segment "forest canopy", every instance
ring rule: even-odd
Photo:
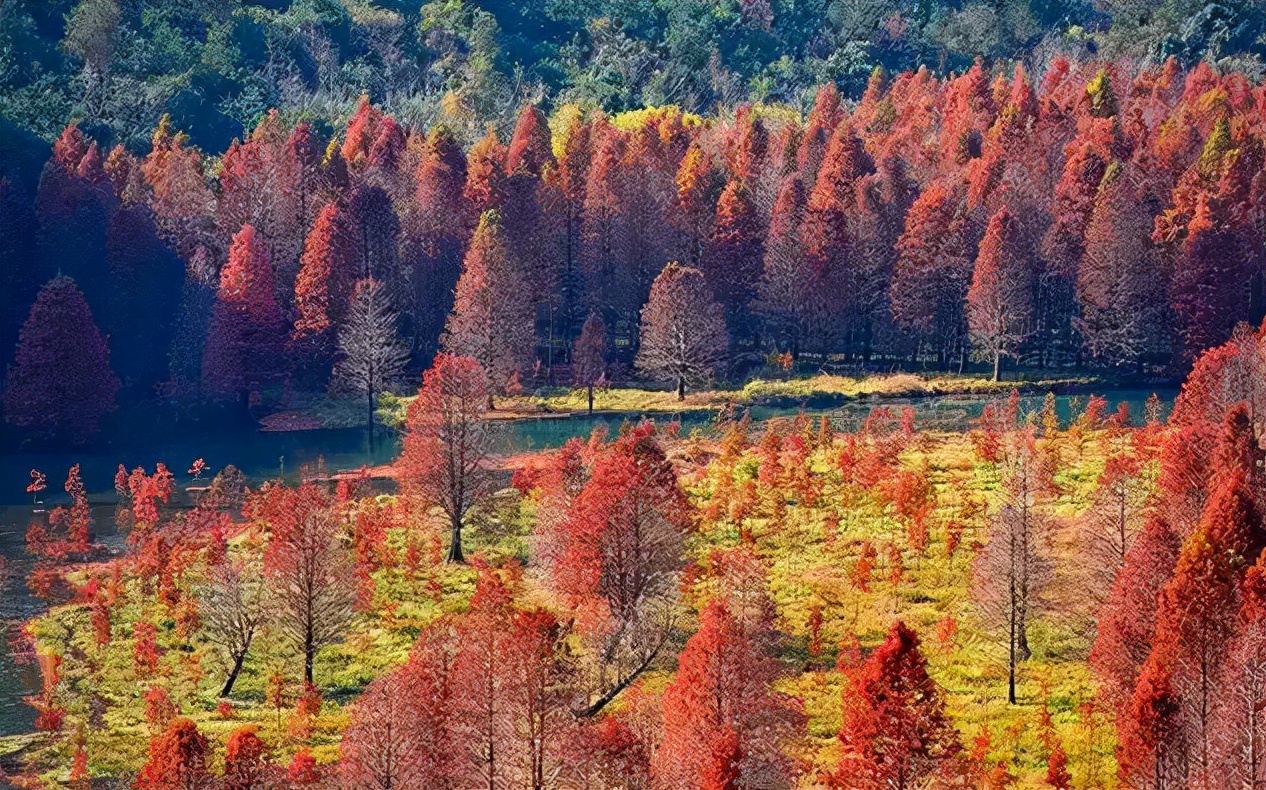
[[[222,150],[275,107],[288,117],[334,124],[349,113],[362,93],[409,125],[428,125],[442,114],[459,113],[474,137],[491,121],[506,135],[522,102],[572,103],[613,112],[669,103],[701,114],[745,101],[783,104],[806,111],[816,85],[834,81],[846,97],[859,97],[876,67],[893,73],[927,67],[939,73],[962,72],[977,56],[1004,63],[1019,60],[1040,71],[1055,52],[1157,64],[1172,56],[1187,68],[1200,59],[1259,78],[1266,55],[1266,12],[1256,0],[1000,0],[993,2],[882,0],[549,0],[545,2],[438,0],[9,0],[0,7],[0,117],[51,142],[70,118],[83,118],[106,144],[122,143],[139,153],[163,113],[205,150]]]

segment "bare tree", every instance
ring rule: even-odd
[[[1128,464],[1119,459],[1110,459],[1089,505],[1081,520],[1084,556],[1092,583],[1091,594],[1101,603],[1111,587],[1119,570],[1125,563],[1126,555],[1145,520],[1145,509],[1149,496],[1149,486]]]
[[[1039,484],[1032,433],[1027,431],[1013,438],[1016,444],[1005,459],[1003,499],[1000,506],[992,516],[987,544],[977,558],[973,582],[973,598],[986,627],[1006,646],[1008,654],[1008,701],[1016,704],[1016,675],[1018,663],[1031,657],[1026,633],[1031,619],[1043,607],[1043,593],[1052,578],[1053,564],[1049,555],[1049,522],[1036,503]]]
[[[259,570],[242,562],[226,561],[215,568],[202,593],[201,617],[210,640],[225,653],[231,667],[220,693],[221,698],[229,696],[263,618],[262,594],[263,588],[259,581]]]
[[[333,383],[337,387],[364,395],[367,408],[367,425],[371,446],[373,442],[373,424],[376,399],[380,393],[398,384],[403,377],[409,360],[410,348],[398,332],[398,315],[388,290],[376,280],[366,279],[357,284],[344,325],[339,335],[340,358],[333,371]]]
[[[407,412],[402,454],[398,463],[402,487],[408,492],[418,494],[427,505],[439,508],[447,518],[451,529],[451,539],[448,562],[463,563],[462,530],[469,511],[485,501],[495,488],[488,458],[491,448],[492,428],[484,418],[488,389],[485,372],[473,358],[439,354],[430,370],[424,374],[422,387]]]
[[[699,270],[669,263],[654,281],[648,301],[642,312],[641,345],[636,361],[637,368],[650,376],[670,378],[675,382],[678,400],[684,399],[686,384],[695,385],[709,381],[728,351],[728,337],[722,307],[713,298],[711,290]]]
[[[265,575],[269,582],[272,613],[281,629],[293,642],[304,658],[304,675],[306,683],[313,683],[315,655],[322,647],[339,642],[352,618],[354,598],[349,553],[343,545],[335,517],[324,495],[310,483],[295,490],[276,485],[266,495],[276,496],[269,517],[272,534],[265,556]]]
[[[580,335],[573,346],[572,355],[573,376],[575,383],[587,388],[588,410],[591,415],[594,409],[594,388],[606,374],[606,327],[597,311],[591,313],[583,325]]]

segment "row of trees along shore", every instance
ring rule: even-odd
[[[1239,326],[1231,340],[1199,356],[1165,425],[1154,400],[1141,427],[1096,397],[1063,429],[1052,396],[1039,414],[1021,416],[1018,393],[988,405],[973,431],[933,440],[916,427],[912,412],[877,408],[856,432],[838,435],[828,421],[770,421],[757,439],[743,418],[706,444],[645,422],[518,461],[510,489],[495,492],[485,411],[490,380],[474,358],[439,354],[408,414],[397,496],[377,495],[365,479],[248,486],[231,467],[197,490],[192,509],[174,508],[175,477],[168,469],[117,471],[118,523],[127,535],[125,554],[102,561],[79,466],[64,484],[71,499],[26,534],[35,565],[27,584],[56,607],[32,624],[44,684],[32,698],[45,739],[27,758],[51,772],[68,763],[71,782],[126,772],[103,744],[148,738],[148,753],[135,758],[136,787],[146,790],[289,787],[651,789],[1009,787],[1028,721],[1047,787],[1239,787],[1262,782],[1266,678],[1266,329]],[[343,644],[365,687],[346,706],[324,699],[317,666],[338,667],[327,650]],[[997,698],[991,716],[1018,710],[1013,734],[982,723],[969,748],[955,714],[981,697]],[[932,640],[896,616],[910,597],[943,611]],[[265,701],[231,697],[244,664],[257,676],[268,655]],[[859,605],[877,586],[891,605],[866,615],[870,649],[858,643]],[[95,723],[139,717],[138,688],[144,688],[144,726],[107,734]],[[472,568],[461,568],[472,513],[484,516]],[[1087,665],[1069,699],[1057,699],[1047,683]],[[378,665],[384,632],[404,634],[411,647]],[[520,508],[526,531],[516,538],[488,517]],[[302,695],[288,692],[287,673],[302,665]],[[1077,489],[1088,495],[1071,519],[1061,514]],[[831,721],[828,737],[808,731],[810,695],[820,729]],[[969,678],[947,657],[969,647]],[[949,441],[957,448],[930,467],[928,454]],[[1071,756],[1062,740],[1074,731],[1088,733]],[[930,670],[960,685],[952,701]],[[840,571],[838,582],[824,582],[821,561]],[[260,721],[233,724],[239,705]],[[791,586],[777,566],[794,558]],[[1099,478],[1084,486],[1076,479],[1092,468]],[[33,492],[47,483],[33,470]]]
[[[774,106],[747,106],[707,119],[664,106],[610,117],[564,105],[551,116],[525,105],[508,145],[491,132],[465,152],[443,125],[408,129],[364,100],[342,129],[329,134],[273,113],[217,157],[199,151],[164,119],[143,156],[120,147],[106,151],[72,124],[58,139],[33,195],[0,179],[7,298],[1,340],[12,357],[6,380],[6,417],[27,427],[89,434],[112,402],[163,394],[259,401],[334,386],[372,400],[444,351],[477,358],[497,394],[548,384],[587,384],[633,372],[683,388],[719,374],[738,378],[773,351],[841,365],[957,369],[973,356],[997,372],[1005,360],[1044,370],[1080,364],[1127,371],[1188,366],[1200,351],[1226,341],[1237,322],[1261,320],[1266,228],[1266,88],[1237,72],[1219,73],[1203,61],[1185,72],[1172,60],[1156,67],[1055,59],[1043,75],[974,66],[958,76],[876,73],[858,103],[844,103],[833,84],[822,86],[806,119]]]

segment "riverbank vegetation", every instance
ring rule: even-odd
[[[43,734],[20,754],[34,784],[137,775],[140,787],[166,788],[223,778],[238,788],[277,780],[297,786],[463,786],[475,776],[502,786],[704,788],[717,775],[734,787],[866,788],[896,773],[944,786],[1135,787],[1155,770],[1221,782],[1255,768],[1237,757],[1266,733],[1253,724],[1258,558],[1265,534],[1262,471],[1266,333],[1242,328],[1232,342],[1201,357],[1166,426],[1148,414],[1109,413],[1096,398],[1064,429],[1052,408],[1022,419],[1016,395],[996,399],[971,432],[927,433],[904,411],[878,407],[856,432],[841,433],[827,420],[783,419],[755,427],[737,415],[716,439],[646,422],[520,459],[512,475],[484,466],[487,435],[477,430],[490,384],[473,360],[442,356],[423,387],[428,408],[410,409],[397,491],[371,491],[366,480],[248,487],[227,471],[193,490],[192,508],[177,508],[176,475],[164,468],[118,473],[125,552],[100,560],[76,469],[65,485],[73,501],[27,535],[40,564],[28,582],[51,606],[26,626],[45,684],[33,698]],[[472,462],[454,478],[444,472],[458,458]],[[1208,742],[1208,757],[1177,745]],[[1194,628],[1219,639],[1181,638]]]

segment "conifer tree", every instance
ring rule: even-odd
[[[339,334],[339,358],[332,373],[335,386],[364,395],[366,403],[366,424],[372,446],[374,412],[377,396],[402,381],[409,358],[409,348],[399,333],[399,317],[388,291],[382,284],[372,280],[361,280],[356,286],[345,323]]]
[[[845,751],[835,773],[833,786],[848,788],[901,788],[918,786],[941,765],[952,759],[960,748],[957,732],[947,714],[941,690],[929,676],[917,635],[902,622],[892,625],[884,643],[870,655],[862,666],[846,671],[849,683],[844,693],[844,718],[839,737]]]
[[[968,322],[976,354],[992,362],[994,381],[998,381],[1002,356],[1017,354],[1020,343],[1032,332],[1033,312],[1033,272],[1021,225],[1005,206],[991,217],[977,257],[971,285],[968,291]]]
[[[110,368],[108,349],[95,324],[90,310],[74,281],[59,275],[42,288],[20,332],[13,365],[8,370],[4,398],[5,417],[8,422],[31,430],[65,436],[78,441],[97,433],[101,417],[114,409],[116,393],[120,385]]]
[[[223,394],[239,394],[245,403],[250,393],[278,379],[283,371],[283,355],[284,325],[274,296],[271,266],[267,249],[252,226],[246,224],[234,237],[228,261],[221,272],[219,285],[203,356],[203,378],[212,392]]]
[[[462,546],[462,530],[472,509],[480,506],[492,492],[493,479],[488,468],[491,434],[483,419],[489,394],[486,377],[478,362],[471,358],[441,354],[436,356],[433,367],[424,374],[422,387],[407,413],[401,460],[401,485],[406,492],[416,494],[427,504],[441,510],[449,523],[452,532],[447,561],[460,563],[465,561]]]
[[[498,211],[488,211],[481,219],[465,258],[462,274],[457,284],[453,311],[449,318],[443,339],[445,353],[471,357],[481,364],[491,386],[489,393],[489,409],[492,394],[505,391],[518,373],[527,369],[533,352],[534,332],[534,314],[525,282],[510,260],[507,243]]]
[[[650,298],[642,312],[641,346],[637,359],[637,368],[650,376],[670,378],[674,381],[678,400],[684,400],[686,384],[697,385],[709,380],[724,357],[728,344],[722,308],[714,299],[700,271],[670,263],[655,280]]]

